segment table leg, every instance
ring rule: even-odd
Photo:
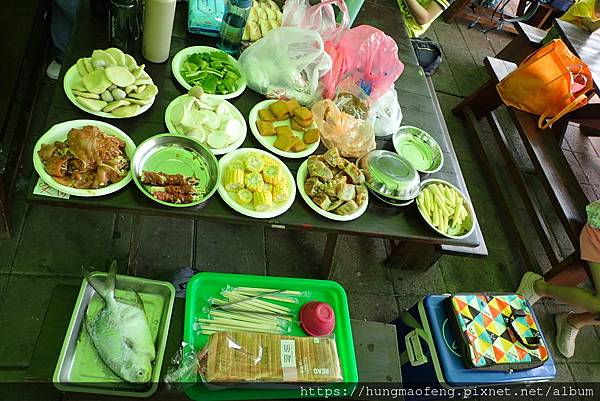
[[[137,260],[137,255],[139,250],[141,239],[142,219],[143,219],[141,215],[135,214],[133,215],[130,246],[129,250],[128,261],[127,274],[132,276],[136,276]]]
[[[5,239],[10,239],[9,212],[9,200],[5,191],[4,184],[5,186],[5,181],[2,175],[0,175],[0,238]]]
[[[384,262],[387,267],[405,270],[426,271],[442,256],[441,247],[438,245],[404,241],[399,241],[392,250],[391,252]]]
[[[325,247],[322,265],[322,277],[325,279],[332,279],[334,272],[333,260],[335,252],[336,245],[338,237],[338,234],[327,234],[326,244]]]

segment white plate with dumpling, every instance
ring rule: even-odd
[[[207,146],[216,155],[222,155],[230,152],[240,147],[246,138],[247,132],[247,127],[244,117],[236,107],[226,100],[206,97],[197,98],[187,94],[178,97],[169,104],[165,112],[165,123],[170,133],[190,136]]]
[[[133,57],[116,48],[111,48],[104,50],[94,50],[91,57],[81,58],[71,67],[66,72],[63,81],[63,88],[68,98],[74,105],[82,110],[94,115],[106,118],[127,118],[136,116],[148,110],[154,102],[158,89],[150,77],[144,70],[144,65],[139,66]]]

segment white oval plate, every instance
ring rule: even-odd
[[[173,57],[171,65],[173,74],[177,81],[187,90],[191,89],[191,85],[187,83],[181,74],[182,65],[186,61],[187,57],[195,53],[212,52],[216,51],[223,52],[219,49],[207,46],[192,46],[181,50]],[[245,90],[247,83],[245,78],[242,72],[241,67],[238,61],[230,55],[228,55],[229,59],[233,61],[236,67],[242,76],[238,81],[239,88],[235,91],[226,95],[206,94],[208,97],[223,99],[229,99],[237,97]]]
[[[152,101],[145,105],[140,105],[140,108],[138,112],[132,116],[128,117],[118,117],[106,112],[89,110],[82,105],[77,101],[76,97],[73,93],[71,88],[73,83],[81,79],[81,76],[79,74],[75,65],[72,65],[66,73],[64,77],[63,84],[64,91],[68,98],[75,106],[84,111],[93,115],[101,117],[114,119],[129,118],[134,117],[143,113],[149,109],[153,104],[155,100],[156,96],[152,97]]]
[[[458,188],[452,184],[444,180],[438,179],[428,179],[421,182],[420,189],[421,191],[426,188],[427,185],[434,183],[439,183],[454,188],[457,192],[461,194],[463,201],[469,217],[471,218],[471,227],[465,234],[458,236],[451,235],[443,232],[433,225],[428,222],[420,208],[417,206],[418,211],[425,223],[435,231],[443,236],[455,239],[463,239],[471,235],[475,229],[475,225],[473,221],[474,214],[474,210],[472,204]]]
[[[254,106],[249,115],[249,123],[251,131],[257,140],[266,148],[273,153],[286,158],[303,158],[307,157],[316,151],[320,143],[320,139],[316,142],[307,146],[306,150],[299,152],[288,152],[280,150],[273,145],[277,139],[277,135],[269,136],[264,136],[260,134],[256,125],[256,121],[258,120],[258,111],[262,109],[268,108],[269,105],[277,101],[276,99],[269,99],[259,103]],[[273,122],[274,127],[283,126],[291,126],[290,119],[283,121],[277,121]],[[304,132],[293,131],[294,135],[299,136],[302,140],[304,137]],[[316,124],[313,122],[307,129],[317,128]]]
[[[299,192],[302,197],[309,207],[321,215],[332,220],[339,221],[351,221],[361,216],[366,210],[368,206],[369,198],[368,190],[366,201],[361,205],[357,211],[350,215],[344,216],[329,212],[324,210],[314,203],[310,197],[306,193],[304,187],[304,182],[308,173],[307,168],[308,160],[305,160],[300,166],[297,172],[296,180]]]
[[[50,186],[67,194],[84,197],[93,197],[106,195],[117,191],[124,187],[132,180],[131,165],[128,175],[116,183],[111,184],[103,188],[93,189],[83,189],[75,188],[63,185],[55,181],[53,177],[46,172],[43,164],[38,154],[42,144],[50,144],[56,141],[66,141],[68,132],[73,128],[81,128],[88,125],[96,126],[102,129],[106,134],[114,136],[126,142],[125,151],[131,163],[136,147],[130,137],[118,128],[110,124],[101,121],[93,120],[73,120],[57,124],[52,127],[46,132],[42,136],[37,142],[34,148],[33,155],[33,162],[35,170],[44,181]]]
[[[242,148],[233,151],[223,156],[219,161],[219,165],[221,181],[218,187],[218,193],[227,204],[233,209],[242,214],[250,217],[266,219],[275,217],[281,215],[290,208],[294,201],[296,193],[296,187],[293,176],[287,166],[281,160],[265,151],[253,148]],[[226,191],[222,183],[225,167],[234,159],[248,153],[256,153],[264,155],[278,161],[284,170],[290,195],[287,201],[282,203],[276,204],[278,206],[264,212],[260,212],[253,210],[252,206],[246,207],[237,203],[232,197],[228,191]]]
[[[224,99],[210,98],[202,100],[215,105],[217,105],[222,102],[226,103],[235,117],[243,126],[243,132],[238,140],[225,148],[215,149],[210,147],[207,143],[203,142],[206,147],[211,150],[214,155],[221,155],[226,154],[240,147],[244,141],[247,135],[247,124],[241,112],[232,104]],[[179,132],[171,121],[171,114],[174,106],[185,97],[190,95],[181,95],[170,102],[165,111],[165,123],[169,132],[173,134],[186,135]]]

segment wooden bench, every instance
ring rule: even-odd
[[[510,152],[509,141],[500,124],[496,109],[503,104],[496,90],[497,83],[517,68],[516,64],[498,59],[489,57],[484,60],[491,76],[490,80],[455,108],[452,112],[463,117],[474,135],[475,143],[479,149],[482,161],[507,210],[513,227],[518,233],[519,217],[510,211],[514,203],[504,192],[492,165],[490,150],[483,145],[477,121],[486,118],[508,166],[513,180],[523,200],[552,267],[545,275],[549,279],[579,259],[579,233],[585,222],[585,207],[587,200],[555,139],[550,130],[542,130],[537,127],[538,117],[511,107],[506,107],[533,164],[535,173],[540,178],[547,196],[553,208],[573,245],[575,252],[563,258],[550,226],[534,193],[523,172]],[[527,238],[520,238],[521,250],[530,269],[539,271],[539,266],[535,261],[535,257],[531,254],[532,250]]]
[[[496,58],[518,64],[520,64],[523,60],[542,46],[542,42],[548,32],[541,29],[526,24],[521,22],[514,23],[517,34],[510,43],[497,54]]]
[[[0,54],[0,62],[3,66],[2,79],[0,79],[0,146],[0,237],[10,237],[9,212],[8,203],[13,192],[16,175],[20,164],[31,121],[31,111],[37,98],[38,82],[45,67],[43,45],[48,42],[48,27],[44,20],[44,14],[49,8],[49,0],[8,0],[4,5],[6,11],[0,14],[0,32],[3,38],[3,50]]]

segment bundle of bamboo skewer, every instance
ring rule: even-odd
[[[231,287],[227,286],[221,292],[222,298],[211,297],[207,300],[210,306],[202,310],[207,314],[207,318],[195,318],[194,329],[205,335],[228,331],[259,332],[277,334],[291,333],[291,325],[296,319],[294,311],[289,307],[281,304],[298,304],[300,296],[305,298],[308,294],[298,291],[279,290],[266,288],[238,287]],[[275,303],[270,301],[280,302]]]

